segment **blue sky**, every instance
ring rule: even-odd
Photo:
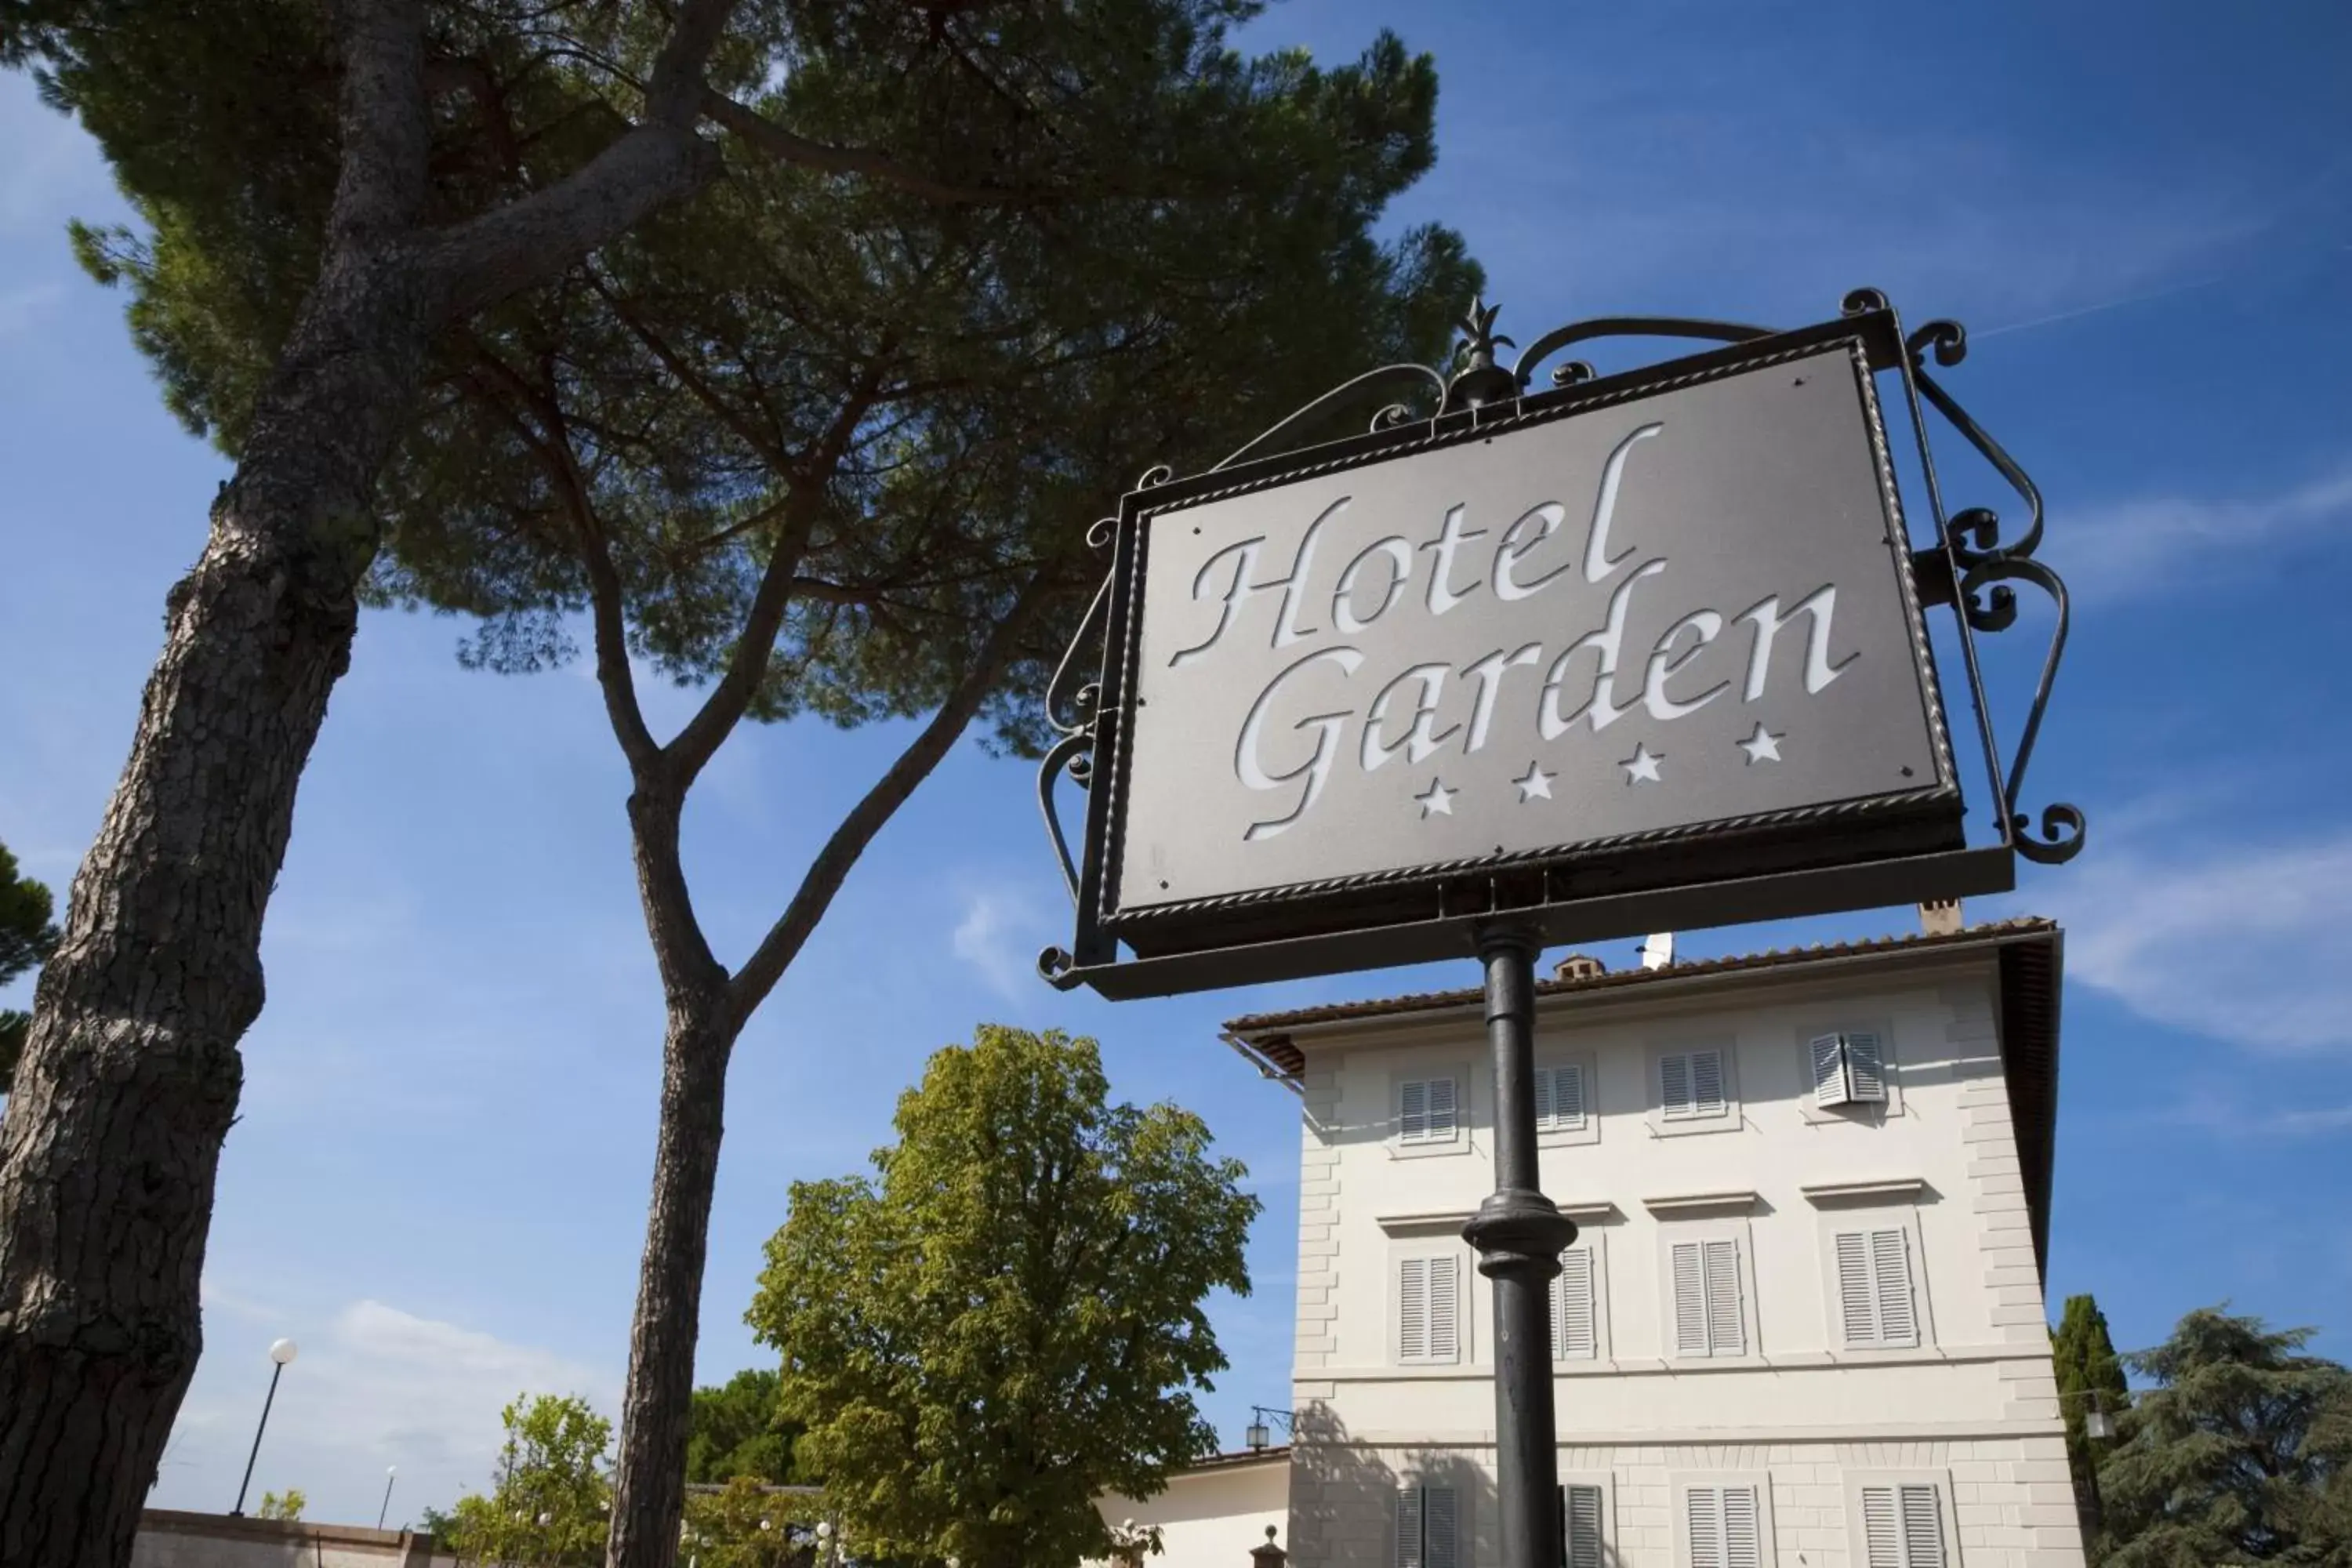
[[[2299,5],[1426,6],[1363,0],[1292,0],[1244,37],[1343,58],[1386,24],[1440,58],[1441,164],[1397,213],[1464,228],[1517,337],[1579,315],[1654,310],[1800,324],[1864,282],[1886,289],[1909,318],[1966,321],[1976,352],[1947,380],[2044,485],[2053,561],[2079,589],[2075,640],[2030,792],[2090,811],[2093,849],[1970,914],[2048,911],[2071,926],[2051,1294],[2095,1289],[2126,1346],[2153,1342],[2183,1309],[2221,1298],[2352,1348],[2352,837],[2341,579],[2352,566],[2352,13],[2315,0]],[[299,1339],[254,1485],[304,1488],[316,1517],[373,1521],[387,1464],[401,1467],[392,1523],[487,1478],[499,1403],[519,1388],[574,1389],[616,1407],[650,1163],[661,1010],[626,864],[621,764],[583,671],[509,679],[460,670],[454,622],[381,614],[368,620],[310,771],[265,942],[270,1005],[247,1040],[246,1101],[223,1163],[205,1280],[207,1349],[152,1498],[161,1506],[228,1507],[279,1333]],[[964,749],[888,829],[738,1051],[707,1288],[700,1372],[709,1381],[762,1358],[740,1317],[790,1182],[858,1167],[929,1051],[989,1019],[1097,1034],[1120,1094],[1196,1108],[1268,1201],[1252,1245],[1258,1294],[1217,1314],[1233,1365],[1209,1405],[1231,1442],[1255,1403],[1286,1399],[1297,1105],[1216,1045],[1218,1019],[1267,1005],[1467,981],[1463,965],[1118,1006],[1044,990],[1027,966],[1067,918],[1021,766]],[[94,150],[10,77],[0,89],[0,837],[62,892],[121,765],[169,584],[196,554],[221,461],[164,415],[110,298],[74,271],[62,225],[121,212]],[[897,737],[796,726],[739,736],[706,777],[688,822],[688,858],[714,940],[740,958]],[[1907,909],[1769,929],[1684,933],[1685,954],[1911,928]],[[1985,472],[1953,463],[1952,500],[2013,510]],[[2013,723],[2032,631],[1993,659]]]

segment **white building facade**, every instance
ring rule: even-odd
[[[1542,1186],[1580,1227],[1554,1292],[1554,1370],[1567,1568],[2060,1568],[2083,1563],[2042,1295],[2054,1110],[2061,935],[2048,921],[2023,921],[1932,935],[1612,973],[1575,960],[1538,991],[1537,1058]],[[1297,1345],[1285,1545],[1293,1564],[1463,1568],[1496,1563],[1491,1295],[1460,1227],[1493,1185],[1492,1086],[1478,994],[1472,991],[1246,1017],[1228,1026],[1228,1040],[1300,1093],[1304,1105]]]

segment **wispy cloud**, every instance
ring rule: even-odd
[[[2352,523],[2352,464],[2288,489],[2254,498],[2210,499],[2179,496],[2135,499],[2070,511],[2064,519],[2064,567],[2070,585],[2085,600],[2117,600],[2210,579],[2218,561],[2254,559],[2245,547],[2259,543],[2276,543]]]
[[[2199,1097],[2156,1113],[2147,1119],[2165,1126],[2195,1129],[2221,1137],[2244,1141],[2296,1140],[2352,1132],[2352,1104],[2294,1110],[2257,1107],[2215,1097]]]
[[[499,1412],[520,1392],[581,1394],[608,1417],[617,1412],[617,1383],[608,1371],[372,1300],[347,1302],[320,1331],[299,1334],[299,1353],[278,1389],[253,1482],[255,1491],[299,1487],[311,1495],[320,1516],[371,1522],[388,1465],[398,1465],[399,1482],[389,1523],[415,1518],[425,1504],[446,1508],[460,1490],[487,1485],[502,1433]],[[197,1386],[183,1407],[153,1499],[158,1505],[219,1509],[233,1494],[268,1371],[263,1349],[289,1326],[288,1319],[207,1281],[208,1356]]]
[[[2063,879],[2053,879],[2039,900],[2067,925],[2069,977],[2108,993],[2146,1017],[2261,1052],[2321,1052],[2352,1048],[2352,830],[2338,829],[2299,841],[2220,847],[2189,856],[2112,837]],[[2312,1131],[2326,1130],[2336,1111],[2312,1112]]]
[[[1022,894],[1002,889],[988,889],[967,894],[963,913],[950,940],[955,957],[973,968],[990,987],[1009,1002],[1034,1001],[1038,989],[1034,956],[1043,943],[1034,939],[1040,923],[1034,909]]]

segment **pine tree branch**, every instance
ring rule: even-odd
[[[716,173],[721,162],[717,148],[696,134],[697,109],[706,89],[703,71],[738,0],[684,0],[647,87],[643,118],[579,169],[546,189],[446,230],[435,248],[435,262],[448,312],[458,318],[558,273],[572,261],[625,232],[654,209],[698,188]]]
[[[856,174],[872,178],[929,200],[949,205],[1035,205],[1066,199],[1066,194],[1033,188],[958,184],[934,178],[873,150],[835,146],[799,135],[749,107],[713,90],[705,90],[700,106],[702,115],[736,136],[748,149],[770,160],[833,174]]]
[[[725,673],[687,724],[664,749],[664,761],[682,795],[737,725],[768,674],[797,574],[824,507],[825,489],[867,411],[891,347],[886,341],[874,369],[842,406],[810,456],[789,475],[783,521]]]
[[[1054,597],[1053,571],[1041,565],[1005,616],[998,621],[963,676],[930,720],[840,823],[806,871],[793,897],[730,984],[730,1005],[736,1018],[749,1018],[773,989],[817,925],[852,868],[885,824],[944,759],[996,685],[1020,641]]]

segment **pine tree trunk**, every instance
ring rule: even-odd
[[[670,1002],[654,1179],[633,1328],[607,1559],[608,1568],[671,1568],[677,1560],[703,1277],[724,1120],[725,1076],[739,1025],[726,1006],[722,975],[714,972],[709,990]]]
[[[142,1507],[201,1349],[199,1285],[218,1159],[242,1087],[238,1042],[264,1000],[258,952],[264,910],[286,852],[298,782],[352,648],[358,584],[377,547],[366,494],[416,393],[429,327],[414,269],[395,256],[327,267],[257,406],[244,459],[215,503],[206,549],[169,598],[165,644],[146,689],[129,762],[73,886],[64,940],[39,980],[33,1026],[0,1130],[0,1568],[119,1568],[129,1560]]]

